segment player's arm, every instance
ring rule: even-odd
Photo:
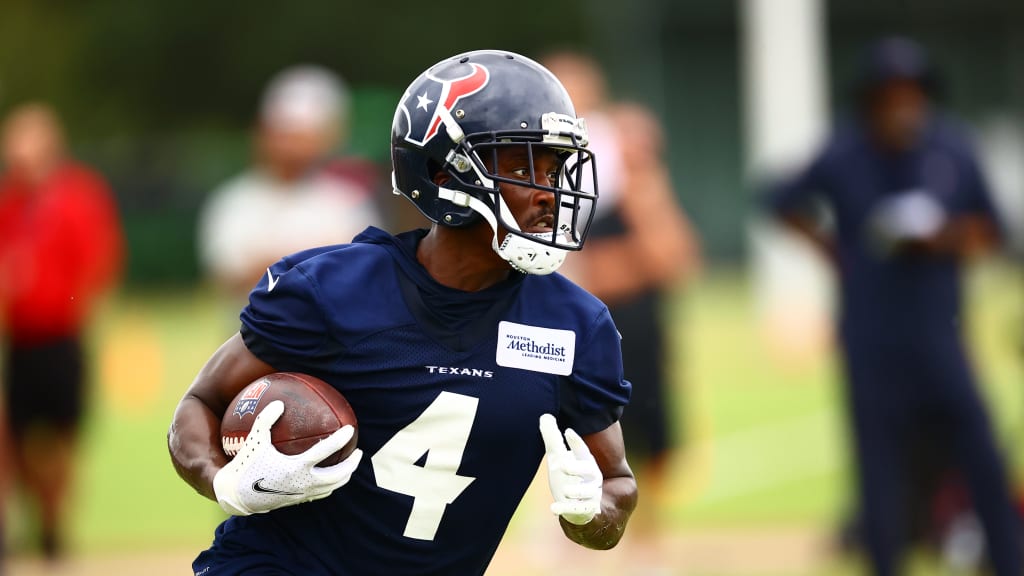
[[[931,240],[930,247],[935,251],[953,254],[964,259],[969,259],[992,251],[998,248],[1001,242],[1001,237],[998,227],[991,217],[981,214],[966,214],[951,218],[940,230],[938,234]]]
[[[636,187],[623,197],[623,215],[630,229],[635,253],[640,257],[644,272],[654,285],[664,286],[680,280],[684,280],[696,272],[700,265],[699,243],[692,226],[683,210],[676,201],[668,173],[663,167],[646,171],[640,177]]]
[[[1000,230],[991,208],[985,211],[963,211],[950,213],[937,199],[924,192],[916,191],[893,196],[878,204],[871,216],[872,231],[883,247],[896,254],[950,256],[965,260],[993,250],[998,247],[1001,240]]]
[[[175,469],[183,479],[205,497],[216,500],[213,485],[214,476],[229,461],[220,446],[220,425],[223,414],[231,400],[248,384],[260,377],[276,371],[272,367],[252,354],[245,345],[240,334],[236,333],[217,350],[202,368],[176,408],[168,434],[168,446]]]
[[[622,537],[628,520],[636,506],[638,495],[637,484],[633,474],[626,461],[623,438],[620,424],[616,422],[606,430],[583,437],[602,474],[601,511],[588,523],[581,525],[572,524],[563,515],[558,518],[564,534],[574,542],[589,548],[602,550],[614,547]]]
[[[220,446],[219,435],[221,416],[235,395],[250,382],[275,370],[250,352],[240,335],[236,334],[223,345],[204,366],[176,410],[168,436],[168,445],[176,471],[201,494],[217,501],[226,512],[235,515],[250,515],[327,497],[336,489],[348,482],[361,460],[362,451],[357,449],[343,461],[327,467],[316,467],[318,463],[347,444],[354,434],[353,426],[345,426],[300,454],[284,455],[272,445],[270,428],[285,410],[281,401],[272,402],[261,409],[244,444],[233,460],[228,461]],[[265,480],[269,486],[261,486]]]
[[[793,211],[778,214],[779,219],[785,227],[810,243],[827,262],[834,263],[836,258],[836,248],[834,238],[822,230],[820,225],[814,217],[801,212]]]
[[[689,221],[674,199],[667,173],[656,169],[633,178],[631,185],[620,201],[622,216],[626,224],[627,234],[622,238],[595,239],[577,256],[585,261],[583,284],[590,292],[604,301],[611,303],[652,288],[668,286],[693,274],[700,265],[698,242]]]
[[[837,160],[830,146],[826,146],[806,168],[791,177],[775,183],[764,192],[760,199],[761,208],[771,217],[782,224],[785,228],[807,241],[828,262],[834,264],[837,258],[836,242],[833,234],[822,226],[822,210],[826,205],[831,204],[829,190],[833,189],[832,182],[836,164],[842,164],[842,159]]]
[[[585,547],[604,550],[614,547],[622,537],[628,520],[637,503],[637,484],[626,460],[621,428],[617,422],[602,431],[581,438],[571,429],[565,430],[564,439],[553,416],[546,415],[541,418],[541,432],[545,445],[548,462],[549,484],[555,501],[550,508],[558,515],[563,531],[568,538]]]
[[[963,194],[959,209],[953,210],[937,233],[929,242],[931,251],[946,254],[965,260],[997,250],[1005,240],[1005,232],[986,176],[982,170],[972,149],[969,145],[964,152],[963,170],[957,179],[963,181]]]

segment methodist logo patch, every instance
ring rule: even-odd
[[[545,328],[503,321],[499,325],[498,345],[496,351],[496,362],[499,366],[523,369],[538,372],[562,375],[567,375],[572,372],[575,355],[576,336],[575,331]]]
[[[250,385],[244,392],[233,410],[233,415],[237,415],[241,418],[248,414],[254,414],[262,396],[270,386],[270,382],[266,378]]]

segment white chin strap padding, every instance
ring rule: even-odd
[[[546,275],[556,271],[561,266],[565,259],[567,251],[536,242],[508,232],[502,244],[494,250],[520,272],[538,275]]]
[[[564,262],[567,251],[530,240],[512,233],[507,233],[503,242],[498,245],[498,224],[495,215],[486,204],[465,192],[439,187],[439,198],[448,200],[459,206],[468,207],[483,216],[493,230],[492,249],[515,269],[523,273],[538,275],[546,275],[556,271]],[[500,194],[498,194],[499,208],[509,212]],[[513,219],[509,224],[519,230]]]

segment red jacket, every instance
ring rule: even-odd
[[[12,342],[26,344],[41,343],[79,333],[95,301],[119,276],[123,261],[124,242],[117,210],[107,185],[101,176],[84,166],[69,161],[55,170],[37,190],[6,175],[0,179],[0,328]]]

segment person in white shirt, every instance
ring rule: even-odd
[[[361,178],[348,176],[345,169],[331,163],[331,153],[344,144],[349,104],[349,93],[342,79],[324,67],[301,64],[284,70],[271,79],[263,95],[254,140],[254,165],[221,185],[211,193],[200,213],[198,245],[200,260],[206,275],[229,295],[243,296],[271,264],[283,256],[306,248],[348,242],[367,226],[382,223],[372,188]]]

